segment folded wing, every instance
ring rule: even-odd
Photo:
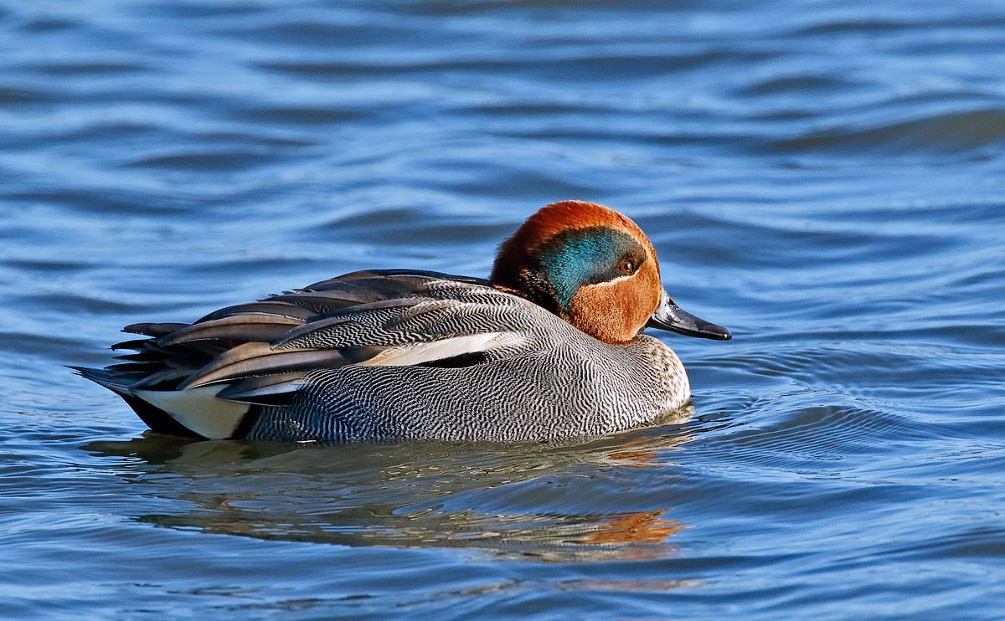
[[[261,300],[220,309],[191,324],[144,323],[127,326],[123,331],[147,337],[120,342],[113,349],[133,352],[118,356],[121,362],[101,370],[80,370],[85,376],[124,396],[138,397],[165,410],[163,401],[181,398],[165,394],[170,392],[265,405],[289,404],[310,371],[320,368],[336,369],[349,364],[382,365],[464,366],[519,349],[523,342],[518,329],[523,325],[519,310],[528,303],[488,286],[486,281],[431,272],[389,270],[356,272]]]

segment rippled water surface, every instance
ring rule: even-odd
[[[996,2],[370,2],[146,1],[0,2],[0,617],[149,618],[214,615],[259,617],[540,616],[574,618],[1002,618],[1005,606],[1005,7]],[[567,197],[618,206],[649,232],[662,259],[664,281],[682,306],[735,332],[728,344],[661,335],[685,360],[695,390],[691,420],[559,446],[423,444],[318,448],[235,442],[186,442],[151,434],[116,396],[71,374],[63,365],[103,365],[120,326],[141,320],[186,321],[217,308],[364,267],[409,267],[485,276],[497,246],[534,208]]]

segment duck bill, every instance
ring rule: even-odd
[[[684,335],[717,340],[731,340],[731,334],[726,328],[706,321],[679,308],[664,290],[661,295],[660,304],[648,322],[647,327],[655,328],[677,332]]]

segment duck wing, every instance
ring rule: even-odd
[[[122,362],[103,369],[77,369],[85,376],[124,396],[137,396],[149,402],[150,393],[172,391],[190,394],[211,394],[214,398],[265,405],[287,404],[303,386],[306,373],[319,368],[335,369],[349,364],[391,366],[399,365],[464,366],[517,351],[527,342],[521,331],[534,322],[533,304],[493,288],[485,280],[424,271],[376,270],[355,272],[253,302],[220,309],[190,324],[148,323],[128,325],[123,331],[147,337],[119,342],[112,349],[132,351],[118,357]]]

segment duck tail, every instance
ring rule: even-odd
[[[123,376],[108,369],[103,369],[73,366],[68,366],[79,375],[102,386],[120,396],[152,431],[167,434],[185,437],[201,437],[177,421],[168,413],[162,409],[152,405],[134,394],[131,387],[132,381]]]
[[[131,394],[128,383],[120,377],[116,378],[114,374],[107,369],[92,368],[75,366],[67,366],[72,370],[82,377],[98,384],[122,396]]]

